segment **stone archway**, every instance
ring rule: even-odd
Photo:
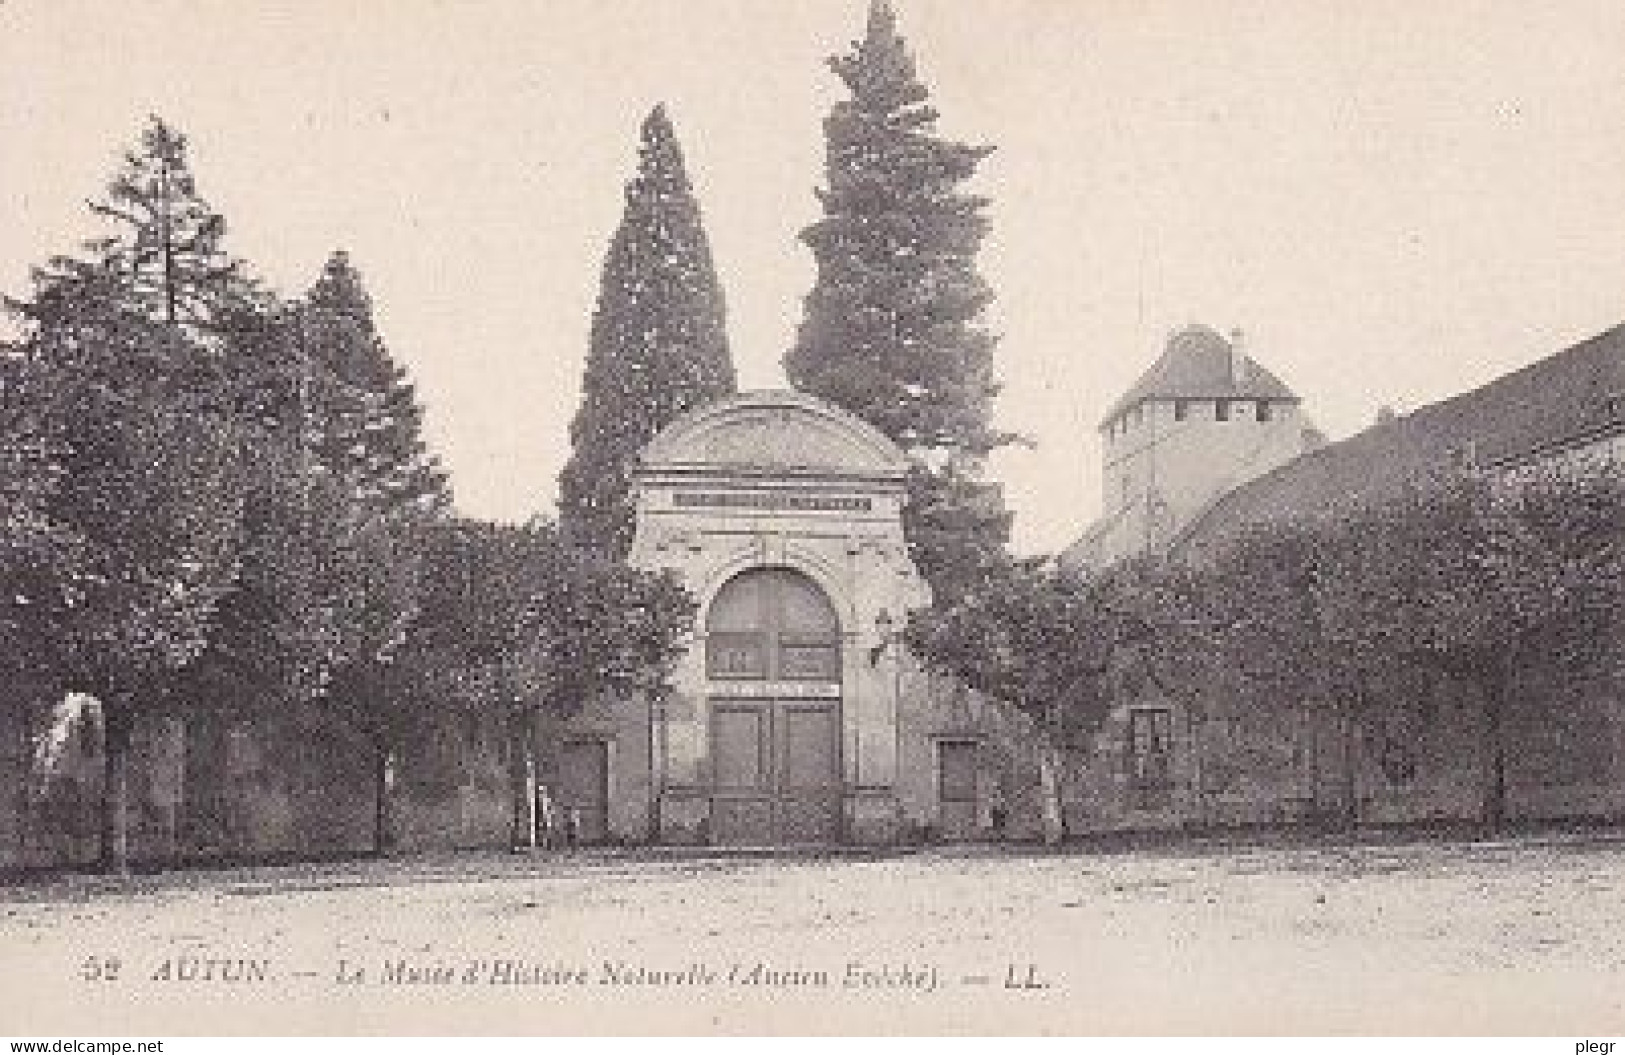
[[[736,574],[716,593],[706,617],[706,669],[711,758],[712,841],[728,845],[782,845],[831,843],[840,840],[842,807],[841,631],[836,610],[823,590],[803,573],[784,567],[759,567]]]
[[[638,526],[629,560],[636,567],[673,573],[702,604],[700,634],[674,667],[670,694],[650,704],[642,728],[624,727],[612,803],[629,829],[644,802],[652,834],[663,841],[771,845],[894,840],[904,813],[921,818],[929,808],[929,742],[901,719],[908,676],[901,661],[886,661],[881,613],[891,620],[929,601],[929,593],[909,559],[902,524],[909,461],[893,443],[871,426],[817,399],[794,392],[745,392],[693,410],[670,425],[645,448],[634,476]]]

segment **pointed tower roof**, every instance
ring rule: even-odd
[[[1102,419],[1101,428],[1145,400],[1238,398],[1298,401],[1299,397],[1268,369],[1248,357],[1211,327],[1194,323],[1172,334],[1162,355],[1112,407]]]

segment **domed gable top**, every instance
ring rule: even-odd
[[[903,477],[910,463],[900,449],[876,428],[837,407],[807,395],[788,391],[757,391],[738,394],[697,407],[670,424],[647,445],[640,460],[643,471],[716,469],[762,473],[832,473],[845,476]]]
[[[1232,344],[1208,326],[1192,325],[1171,335],[1164,352],[1103,418],[1102,429],[1135,405],[1147,400],[1238,398],[1253,399],[1297,400],[1296,395],[1270,371],[1249,357],[1238,354]]]

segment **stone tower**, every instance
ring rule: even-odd
[[[1102,516],[1061,557],[1063,565],[1075,568],[1100,567],[1164,547],[1222,494],[1289,461],[1324,441],[1302,414],[1299,397],[1268,369],[1247,355],[1237,331],[1228,340],[1207,326],[1193,325],[1171,334],[1163,354],[1111,408],[1098,427],[1103,441]]]

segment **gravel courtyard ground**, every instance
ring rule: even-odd
[[[122,891],[86,877],[0,889],[0,1035],[267,1033],[1070,1032],[1093,1033],[1521,1033],[1615,1037],[1625,1031],[1625,845],[1515,842],[1324,849],[1178,850],[1056,855],[940,851],[882,858],[786,859],[663,859],[657,855],[512,858],[494,854],[137,877]]]

